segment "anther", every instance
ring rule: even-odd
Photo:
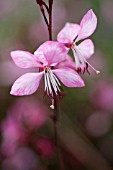
[[[50,105],[50,107],[53,111],[54,109],[54,105]]]

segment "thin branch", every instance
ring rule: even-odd
[[[49,25],[48,29],[49,33],[49,39],[52,40],[52,12],[53,0],[49,0]]]
[[[49,26],[49,24],[45,14],[45,12],[42,4],[40,7],[40,8],[44,18],[45,22],[47,26],[48,28]]]
[[[49,15],[49,9],[45,2],[43,0],[42,3],[45,7]]]
[[[49,10],[48,6],[45,4],[46,3],[41,0],[36,0],[37,3],[40,7],[40,9],[44,18],[45,22],[47,26],[48,29],[49,25],[46,15],[45,16],[45,12],[43,6],[43,5],[46,6],[47,11],[49,12]]]

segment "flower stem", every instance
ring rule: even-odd
[[[48,0],[48,5],[42,0],[36,0],[37,3],[40,7],[40,9],[42,13],[44,19],[48,29],[49,35],[49,40],[52,40],[52,14],[53,0]],[[50,19],[47,19],[45,11],[45,9],[46,9],[49,16],[48,18]]]
[[[37,4],[39,5],[43,16],[48,29],[49,36],[49,40],[52,40],[52,14],[53,0],[48,0],[48,7],[47,4],[42,0],[36,0]],[[59,149],[58,138],[57,126],[58,118],[59,109],[58,100],[56,94],[54,94],[54,116],[53,114],[52,118],[54,129],[54,138],[56,149],[56,157],[58,165],[58,169],[60,169],[61,165],[60,167],[61,162]],[[44,7],[45,7],[48,13],[49,17],[48,18],[50,19],[47,19],[47,18],[45,14]]]
[[[56,150],[56,159],[58,164],[57,165],[59,170],[60,168],[60,154],[59,149],[58,136],[57,128],[58,118],[59,114],[58,116],[59,110],[58,100],[56,96],[55,95],[54,104],[54,114],[52,118],[54,129],[54,139]]]
[[[49,39],[52,40],[52,12],[53,0],[49,0],[49,24],[48,28],[49,34]]]

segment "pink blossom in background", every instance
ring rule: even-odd
[[[25,132],[21,125],[19,123],[15,118],[10,116],[9,114],[8,116],[2,123],[2,134],[3,140],[1,150],[2,148],[2,152],[3,154],[8,156],[13,154],[15,153],[17,148],[20,144],[21,142],[25,137]]]
[[[52,158],[54,156],[55,150],[54,144],[52,143],[51,139],[50,139],[47,137],[42,137],[38,138],[38,139],[36,143],[36,149],[39,153],[40,154],[45,157],[48,158]]]
[[[96,82],[96,85],[91,93],[91,99],[93,104],[97,107],[103,110],[109,111],[112,112],[113,110],[113,81],[108,79],[104,80],[100,80],[97,84]]]
[[[53,98],[54,97],[54,93],[58,96],[61,91],[60,87],[61,85],[58,79],[59,78],[60,80],[65,86],[70,87],[80,87],[84,86],[84,83],[80,76],[72,69],[66,66],[61,68],[57,68],[57,64],[65,60],[65,58],[67,54],[67,48],[61,43],[50,41],[48,41],[44,43],[35,51],[34,55],[28,52],[24,51],[15,51],[11,52],[11,54],[12,58],[16,65],[22,68],[37,67],[40,69],[36,71],[40,73],[29,73],[25,74],[16,80],[13,85],[10,93],[13,95],[20,96],[33,94],[38,88],[41,80],[44,75],[45,86],[44,90],[47,95]]]
[[[34,138],[33,136],[32,138],[32,133],[37,131],[37,130],[43,126],[48,119],[49,114],[51,113],[49,109],[42,103],[36,99],[29,97],[31,98],[24,97],[26,98],[22,98],[16,101],[9,110],[7,114],[9,115],[2,121],[2,127],[1,125],[2,131],[2,135],[3,139],[2,146],[2,152],[3,154],[8,156],[12,155],[16,152],[17,148],[24,144],[24,145],[28,143],[29,141],[33,142]]]
[[[110,130],[111,124],[111,117],[109,117],[106,113],[102,112],[97,112],[89,116],[86,122],[86,127],[88,134],[89,134],[94,137],[99,137],[104,135]]]
[[[37,156],[34,151],[26,147],[21,147],[17,149],[15,154],[10,157],[6,158],[3,162],[2,165],[2,169],[5,170],[13,170],[11,169],[18,170],[31,170],[35,169],[34,170],[38,168],[40,168],[39,158]]]
[[[88,73],[88,66],[90,66],[98,75],[99,71],[95,70],[87,61],[87,59],[91,57],[93,55],[94,51],[94,46],[93,42],[89,39],[87,39],[85,38],[87,38],[91,35],[92,35],[96,28],[97,24],[97,18],[93,11],[94,10],[89,10],[84,16],[81,21],[80,24],[81,25],[70,23],[66,23],[66,24],[62,30],[58,33],[57,40],[62,43],[63,43],[70,49],[72,49],[74,56],[76,66],[76,70],[79,72],[83,71],[83,72],[87,71]],[[87,40],[85,40],[78,45],[76,43],[83,39]],[[75,38],[75,42],[74,40]]]
[[[10,109],[8,113],[9,114],[10,114],[18,120],[18,121],[23,127],[28,129],[29,130],[34,130],[43,126],[48,119],[48,117],[50,113],[50,111],[46,105],[40,101],[32,97],[28,98],[29,97],[26,97],[22,98],[16,101],[15,103]]]

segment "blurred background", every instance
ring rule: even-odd
[[[17,67],[13,62],[9,53],[13,50],[24,50],[32,52],[42,43],[48,39],[48,33],[39,8],[35,1],[27,0],[4,0],[0,2],[0,131],[1,135],[0,140],[0,145],[1,149],[0,154],[1,164],[0,170],[53,170],[57,169],[66,170],[112,170],[113,168],[113,0],[54,0],[53,13],[53,34],[54,40],[56,40],[56,36],[66,22],[79,23],[84,14],[90,9],[92,8],[98,17],[98,26],[95,33],[90,37],[93,39],[95,46],[95,53],[89,60],[89,62],[102,73],[98,75],[94,73],[82,75],[86,85],[84,88],[78,88],[70,89],[63,87],[66,94],[60,104],[60,108],[58,129],[59,151],[59,163],[57,162],[56,155],[56,151],[54,142],[53,125],[50,116],[52,112],[49,107],[50,103],[49,98],[43,98],[43,86],[34,94],[26,97],[14,97],[9,94],[13,82],[20,76],[25,73],[34,71],[31,69],[22,69]]]

